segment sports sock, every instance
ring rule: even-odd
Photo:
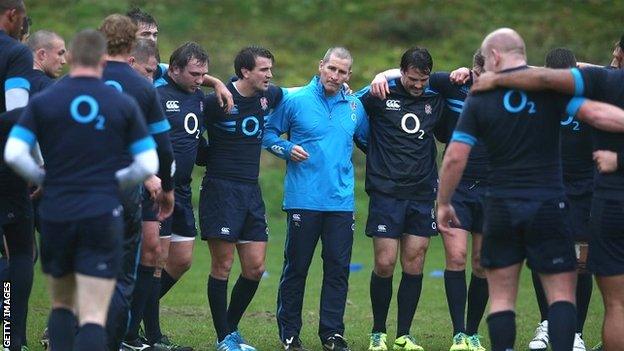
[[[146,302],[143,314],[143,318],[146,336],[148,343],[152,344],[156,342],[159,342],[162,337],[162,333],[160,329],[159,316],[159,306],[161,277],[152,276],[152,290]]]
[[[152,293],[154,267],[147,266],[139,264],[137,271],[137,276],[133,293],[131,308],[131,317],[125,339],[129,341],[135,340],[139,337],[138,333],[140,324],[142,320],[148,299]]]
[[[515,313],[510,310],[506,311],[502,311],[493,313],[487,317],[487,321],[491,343],[491,351],[506,351],[513,350],[516,334]]]
[[[105,330],[102,326],[97,324],[87,323],[80,327],[77,335],[76,336],[73,351],[107,351],[106,340],[106,334]]]
[[[76,327],[77,321],[75,316],[72,311],[62,308],[55,308],[50,313],[48,321],[48,334],[50,345],[50,349],[55,350],[71,350],[74,344],[74,340],[76,332]]]
[[[460,332],[465,332],[465,322],[464,318],[466,302],[466,285],[465,270],[456,271],[446,270],[444,272],[444,282],[447,301],[453,327],[453,335],[454,335]]]
[[[386,325],[387,317],[392,296],[392,284],[393,276],[387,277],[380,277],[374,271],[371,273],[370,290],[370,294],[373,316],[373,326],[372,331],[373,333],[378,332],[386,333]]]
[[[571,302],[565,301],[558,301],[549,306],[548,327],[549,337],[552,351],[567,351],[572,350],[575,335],[576,325],[576,307]]]
[[[160,298],[167,294],[168,291],[174,286],[177,281],[177,280],[172,277],[165,269],[162,269],[161,275]]]
[[[254,296],[259,285],[259,281],[251,280],[240,275],[235,284],[231,293],[230,303],[227,312],[227,318],[229,329],[233,331],[238,330],[238,325],[244,313]]]
[[[25,345],[26,341],[26,324],[28,309],[28,302],[30,295],[33,282],[33,259],[32,252],[29,254],[18,253],[11,254],[9,261],[9,273],[11,284],[11,293],[13,297],[11,301],[11,321],[14,323],[11,331],[11,341],[16,344],[21,345]]]
[[[532,279],[538,305],[541,317],[540,316],[540,321],[547,320],[548,316],[548,305],[544,290],[541,281],[537,272],[532,271]]]
[[[577,327],[576,332],[582,334],[591,298],[593,287],[592,274],[588,273],[579,273],[578,276],[576,293],[577,311]]]
[[[207,293],[213,322],[219,343],[221,341],[230,333],[228,326],[227,313],[227,288],[228,280],[220,280],[215,278],[210,275],[208,280],[207,289]]]
[[[421,274],[414,275],[403,272],[397,295],[398,307],[397,330],[397,338],[410,333],[410,328],[419,300],[422,288],[423,275]]]
[[[468,293],[468,306],[467,310],[466,333],[469,335],[477,334],[480,322],[484,314],[489,296],[487,279],[478,277],[472,273]]]

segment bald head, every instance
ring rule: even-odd
[[[486,71],[498,71],[503,69],[515,67],[521,65],[526,64],[526,53],[524,40],[515,30],[508,28],[500,28],[487,35],[483,41],[481,48],[481,52],[485,60]]]

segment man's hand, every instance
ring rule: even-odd
[[[215,83],[214,89],[217,100],[219,106],[223,108],[226,113],[229,113],[234,106],[233,97],[231,93],[227,88],[225,84],[220,81],[217,82],[219,83]]]
[[[442,204],[438,203],[437,208],[437,216],[438,230],[441,232],[448,232],[452,228],[458,227],[461,225],[460,221],[457,216],[453,207],[451,204]]]
[[[371,95],[383,100],[386,98],[386,94],[390,93],[388,82],[385,75],[382,73],[378,73],[373,80],[370,85],[370,91]]]
[[[161,182],[160,178],[155,175],[153,175],[149,177],[144,181],[144,186],[150,195],[151,200],[155,200],[159,193],[162,191]]]
[[[484,72],[476,79],[471,88],[471,93],[482,92],[492,90],[496,88],[496,78],[497,74],[492,72]]]
[[[595,161],[597,168],[600,173],[613,173],[618,169],[617,154],[616,152],[603,150],[598,150],[593,152],[593,160]]]
[[[461,85],[465,84],[470,78],[471,73],[470,69],[465,67],[461,67],[451,72],[449,76],[450,81],[454,84]]]
[[[155,206],[158,210],[158,214],[157,217],[160,222],[171,216],[173,212],[174,208],[174,190],[169,191],[161,191],[154,200]]]
[[[295,162],[299,162],[304,161],[308,159],[309,155],[301,146],[297,145],[295,145],[292,149],[290,153],[290,159]]]

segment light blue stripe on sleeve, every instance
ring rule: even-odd
[[[585,98],[579,97],[573,97],[569,102],[566,108],[566,113],[570,116],[576,116],[577,113],[580,108],[586,100]]]
[[[459,108],[449,104],[447,104],[447,107],[451,110],[453,111],[461,114],[462,110],[462,108]]]
[[[473,146],[476,144],[477,139],[473,136],[469,134],[462,132],[458,131],[454,131],[452,135],[451,141],[460,142]]]
[[[156,149],[156,144],[154,140],[151,136],[149,136],[136,141],[130,145],[130,151],[132,155],[136,155],[148,150],[152,149]]]
[[[170,125],[167,119],[163,119],[163,120],[153,123],[152,123],[148,126],[149,132],[151,135],[158,134],[164,132],[165,132],[171,129]]]
[[[11,137],[16,138],[25,142],[32,147],[35,143],[36,139],[36,137],[32,131],[21,126],[17,125],[15,125],[12,129],[9,135],[10,139]]]
[[[584,83],[583,78],[578,68],[572,68],[571,71],[574,81],[574,95],[577,96],[583,96],[584,94]]]
[[[464,101],[453,99],[448,98],[446,99],[449,103],[454,104],[459,106],[463,106],[464,105]]]
[[[30,83],[27,79],[20,77],[13,77],[15,78],[10,78],[5,81],[5,91],[7,91],[13,89],[19,88],[27,90],[30,90]]]

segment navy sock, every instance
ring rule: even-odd
[[[105,330],[103,326],[97,324],[87,323],[80,327],[77,335],[76,336],[73,351],[107,351],[106,340],[106,334]],[[58,349],[61,350],[66,350],[64,349]]]
[[[254,296],[259,285],[259,281],[251,280],[240,275],[232,290],[231,294],[230,303],[227,310],[227,318],[229,329],[233,331],[238,330],[238,325],[244,313]]]
[[[541,317],[540,321],[547,320],[548,316],[548,305],[544,290],[540,280],[538,273],[532,271],[532,279],[538,305]]]
[[[162,298],[174,285],[178,281],[172,277],[165,269],[162,269],[161,276],[160,296],[158,297]]]
[[[453,327],[453,335],[454,335],[460,332],[465,332],[465,319],[464,319],[467,295],[466,297],[466,285],[465,270],[458,271],[444,270],[444,282],[447,301]]]
[[[11,320],[13,324],[11,331],[11,340],[14,345],[26,345],[26,324],[28,309],[28,302],[30,295],[33,282],[33,259],[32,252],[29,254],[15,253],[10,256],[9,261],[9,273],[11,284],[11,293],[12,297],[11,304]]]
[[[73,345],[76,332],[77,319],[73,312],[67,309],[61,308],[55,308],[50,313],[48,321],[48,334],[50,342],[50,349],[55,350],[72,350]]]
[[[423,275],[421,274],[414,275],[403,272],[397,295],[398,308],[397,329],[397,338],[410,333],[410,329],[413,319],[419,300],[422,288]]]
[[[152,293],[153,281],[154,283],[153,276],[155,267],[146,266],[139,264],[137,271],[137,276],[134,289],[133,294],[129,327],[125,337],[125,339],[130,341],[138,339],[139,335],[138,334],[140,324],[142,320],[148,299]]]
[[[219,343],[221,341],[231,332],[229,330],[227,316],[227,288],[228,280],[221,280],[214,278],[210,275],[208,280],[207,289],[207,293],[213,322]]]
[[[551,351],[567,351],[572,350],[575,335],[576,325],[576,307],[571,302],[565,301],[558,301],[549,306],[548,323],[548,329],[551,346]]]
[[[386,325],[387,317],[392,296],[392,286],[393,276],[387,277],[379,277],[374,271],[371,273],[370,290],[370,294],[373,316],[373,325],[372,332],[379,332],[386,333]]]
[[[159,316],[160,285],[161,281],[160,277],[153,276],[152,279],[152,290],[146,302],[143,314],[143,318],[145,329],[146,337],[149,343],[152,344],[161,340],[162,334],[160,329]]]
[[[472,273],[470,284],[468,291],[468,305],[467,312],[466,331],[468,335],[473,335],[478,333],[479,324],[484,315],[489,296],[487,279],[478,277]]]
[[[579,273],[578,276],[576,293],[577,309],[577,327],[576,332],[582,334],[591,298],[593,287],[592,274],[588,273]]]
[[[512,350],[515,342],[516,332],[515,313],[510,310],[506,311],[502,311],[490,314],[487,318],[487,322],[491,341],[491,351],[508,351]]]

